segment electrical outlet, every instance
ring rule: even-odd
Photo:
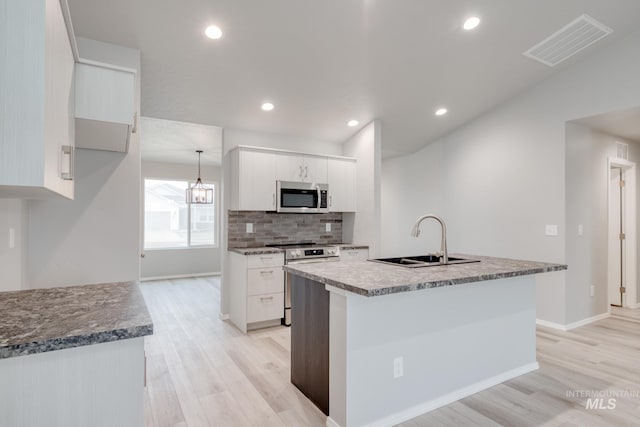
[[[583,224],[579,224],[578,227],[578,236],[582,236],[584,231],[583,226]]]
[[[253,223],[246,223],[246,233],[253,233]]]
[[[595,293],[595,287],[593,284],[590,288],[590,296],[593,297],[594,297]]]
[[[325,228],[326,232],[330,232],[331,230],[331,223],[326,223],[326,227]]]
[[[558,234],[558,226],[556,225],[551,224],[547,224],[545,228],[545,235],[550,236],[557,236]]]
[[[9,249],[14,249],[15,247],[15,230],[14,228],[10,228],[9,231]]]
[[[403,370],[403,357],[396,357],[393,362],[394,372],[394,378],[398,378],[403,376],[404,375]]]

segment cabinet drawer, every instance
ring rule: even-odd
[[[340,255],[340,261],[364,261],[368,259],[368,249],[352,249],[350,250],[341,250]]]
[[[281,318],[284,316],[284,292],[268,294],[247,297],[247,323],[259,322]]]
[[[278,266],[282,266],[284,263],[284,254],[280,253],[273,254],[248,255],[247,264],[248,268],[256,268]]]
[[[284,273],[281,266],[274,267],[257,269],[249,269],[247,272],[247,295],[259,295],[283,292],[284,286]]]

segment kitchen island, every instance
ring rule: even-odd
[[[145,368],[143,336],[153,334],[153,325],[138,285],[135,281],[89,285],[39,289],[0,293],[0,402],[0,426],[143,426],[143,405]]]
[[[292,382],[328,415],[327,425],[344,427],[393,425],[530,371],[537,369],[535,339],[535,274],[567,269],[562,265],[488,257],[460,255],[480,261],[475,263],[418,268],[410,268],[365,261],[341,263],[303,264],[283,267],[292,277],[292,329],[291,334]]]

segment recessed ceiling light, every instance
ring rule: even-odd
[[[449,111],[445,108],[440,108],[436,110],[435,113],[436,116],[440,116],[444,115]]]
[[[266,102],[262,104],[261,109],[264,111],[270,111],[274,109],[274,105],[273,104],[269,102]]]
[[[205,35],[209,38],[214,40],[219,39],[222,37],[222,31],[218,26],[214,25],[211,25],[205,28]]]
[[[347,121],[347,126],[352,127],[354,127],[358,125],[360,123],[356,120],[352,120],[354,119]]]
[[[474,16],[470,17],[464,22],[463,27],[466,31],[471,30],[475,28],[479,25],[480,21],[479,17]]]

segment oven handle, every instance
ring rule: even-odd
[[[318,258],[302,260],[292,260],[286,261],[286,265],[303,264],[313,263],[330,262],[337,262],[340,260],[339,257],[331,257],[327,258]]]

